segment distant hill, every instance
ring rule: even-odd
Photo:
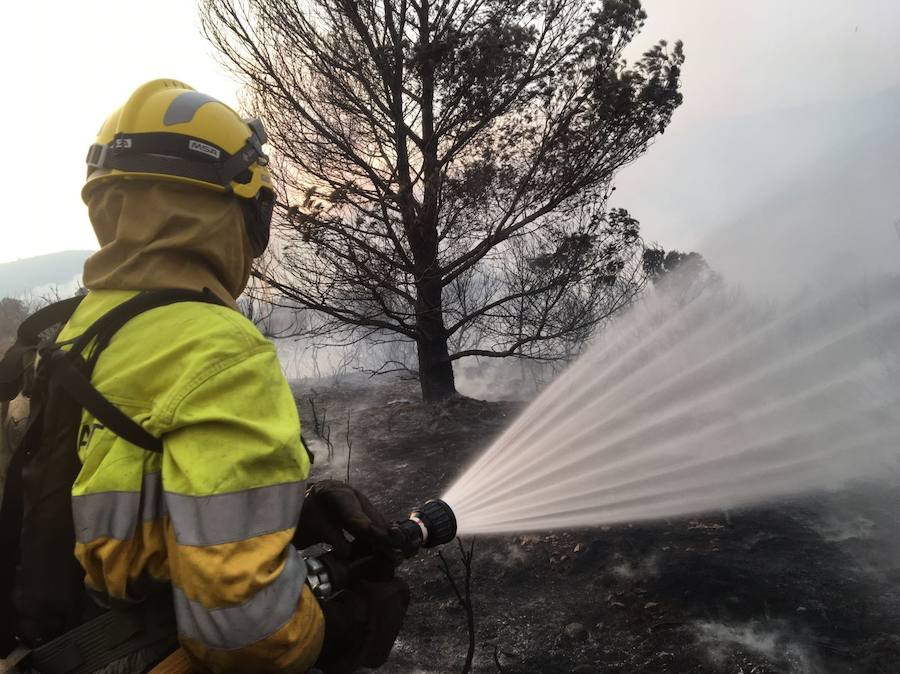
[[[61,290],[68,290],[82,273],[84,262],[94,251],[76,250],[78,251],[67,251],[17,260],[0,264],[0,297],[16,297],[54,286],[59,286]]]

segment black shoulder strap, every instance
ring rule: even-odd
[[[17,331],[17,340],[30,345],[37,345],[41,333],[58,324],[66,323],[83,300],[83,294],[68,299],[56,302],[44,307],[27,317],[20,325]]]
[[[126,323],[136,316],[149,310],[172,304],[183,302],[199,302],[223,305],[224,303],[207,288],[202,291],[186,290],[169,290],[147,291],[141,293],[111,310],[86,329],[72,344],[71,352],[82,353],[96,337],[101,350],[107,345],[114,334]]]
[[[56,351],[53,356],[53,377],[74,400],[111,431],[127,441],[150,451],[163,452],[162,440],[153,436],[104,397],[90,382],[90,374],[98,356],[109,343],[115,333],[132,318],[151,309],[182,302],[199,302],[223,305],[222,301],[207,289],[202,292],[185,290],[165,290],[144,292],[116,307],[100,318],[75,339],[69,351]],[[89,360],[86,365],[82,353],[94,342]]]
[[[104,397],[90,382],[89,378],[78,368],[78,361],[82,359],[76,354],[59,351],[53,354],[53,378],[65,391],[73,399],[113,433],[131,443],[151,451],[163,452],[162,440],[152,435]]]
[[[76,296],[46,306],[26,318],[17,329],[17,340],[7,351],[0,362],[0,400],[13,400],[22,390],[24,373],[27,363],[36,350],[42,333],[56,325],[63,324],[68,321],[84,297]]]

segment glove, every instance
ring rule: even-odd
[[[395,578],[388,581],[374,581],[362,580],[354,588],[354,592],[363,598],[369,610],[368,619],[365,628],[361,662],[364,667],[378,668],[387,661],[395,641],[401,629],[410,601],[410,593],[408,585],[400,579]]]
[[[388,581],[360,581],[351,588],[322,603],[325,625],[325,638],[321,652],[315,666],[325,674],[351,674],[361,667],[378,668],[386,662],[401,628],[409,604],[410,596],[408,586],[402,580],[395,578]]]
[[[355,592],[345,591],[321,603],[324,619],[324,631],[325,635],[322,649],[313,669],[326,674],[351,674],[362,666],[368,621],[368,612],[365,599]]]
[[[333,480],[323,480],[313,484],[308,488],[294,540],[295,547],[301,549],[313,544],[324,542],[332,546],[336,558],[342,561],[350,561],[366,555],[375,554],[392,558],[389,525],[382,515],[364,495],[346,483]],[[346,539],[344,530],[354,538],[353,543]]]
[[[325,642],[316,666],[326,674],[349,674],[361,666],[376,668],[386,662],[401,627],[409,604],[410,594],[406,583],[394,577],[395,554],[391,547],[390,527],[382,515],[365,496],[345,483],[333,480],[324,480],[311,485],[308,490],[294,539],[294,546],[300,549],[322,542],[332,545],[334,557],[345,564],[364,557],[375,556],[379,563],[368,565],[366,579],[356,579],[348,589],[321,604],[325,619]],[[345,531],[355,538],[352,542],[346,539]]]

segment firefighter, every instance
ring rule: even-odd
[[[144,290],[181,289],[211,292],[217,302],[180,302],[141,313],[122,325],[95,363],[90,383],[106,398],[151,435],[162,440],[162,452],[140,449],[85,412],[78,436],[80,470],[71,490],[76,557],[84,572],[84,586],[95,607],[139,606],[159,596],[169,597],[179,644],[191,667],[197,671],[303,672],[315,667],[328,672],[352,671],[358,665],[378,666],[388,655],[409,598],[404,583],[387,577],[321,606],[306,582],[306,566],[296,550],[304,541],[303,507],[310,467],[294,400],[272,344],[238,311],[236,302],[248,281],[251,264],[266,249],[275,198],[263,145],[267,138],[259,120],[245,121],[228,106],[175,80],[154,80],[140,87],[104,124],[87,157],[88,173],[82,196],[101,247],[85,264],[83,280],[89,291],[57,339],[60,344],[76,338],[101,317]],[[339,547],[345,530],[377,547],[386,544],[387,524],[364,497],[345,485],[328,482],[312,490],[318,500],[310,530],[333,532]],[[133,649],[107,671],[144,671],[171,653],[171,647],[158,643]]]

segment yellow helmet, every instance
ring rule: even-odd
[[[81,194],[85,203],[97,185],[107,181],[134,178],[149,178],[175,181],[232,194],[240,198],[254,254],[261,254],[267,243],[274,201],[274,194],[267,158],[261,146],[268,140],[262,124],[258,119],[244,120],[229,106],[177,80],[159,79],[144,84],[133,93],[125,104],[106,120],[87,155],[88,175]]]

